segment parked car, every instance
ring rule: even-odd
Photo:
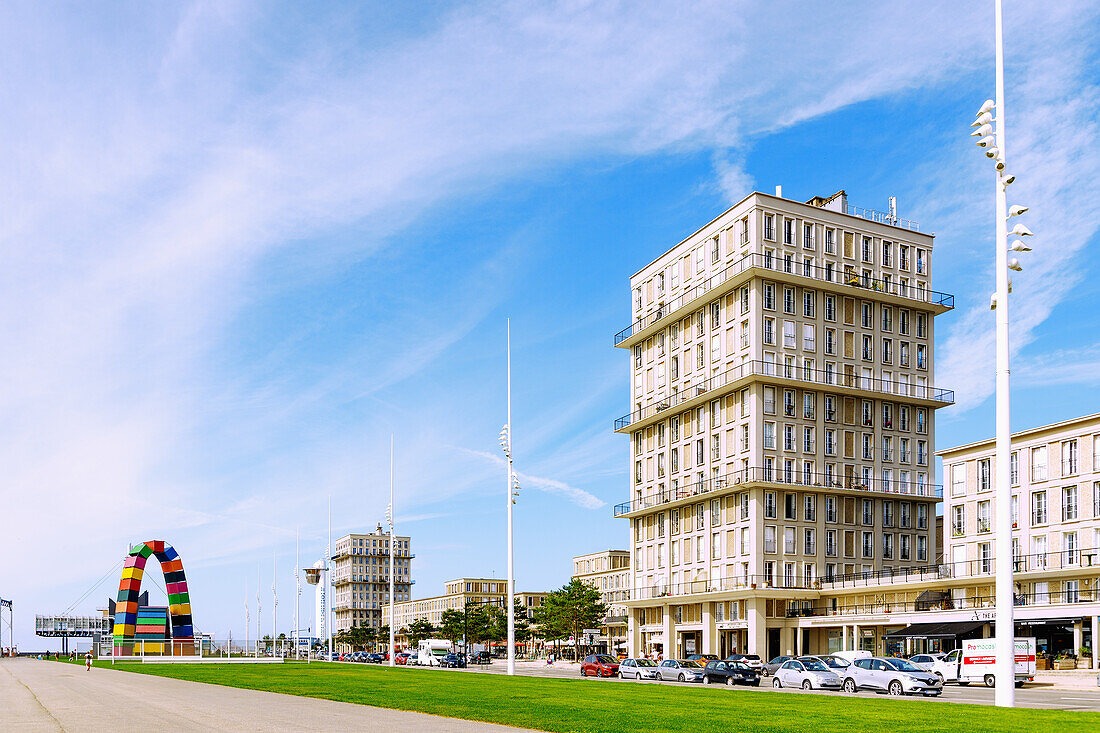
[[[703,669],[697,662],[686,660],[666,659],[659,664],[657,670],[657,679],[661,681],[701,682],[703,677]]]
[[[460,653],[449,653],[442,657],[440,661],[440,667],[457,668],[466,668],[466,662],[465,655]]]
[[[619,664],[619,676],[623,679],[633,679],[637,681],[641,681],[645,679],[656,679],[657,671],[657,663],[652,660],[639,658],[625,658]]]
[[[933,653],[931,654],[917,654],[909,658],[910,662],[921,669],[927,671],[934,671],[935,662],[944,659],[947,655],[940,653]]]
[[[385,659],[386,655],[379,653],[370,653],[366,655],[365,661],[369,663],[382,663]]]
[[[720,659],[717,655],[711,654],[692,654],[685,657],[689,660],[698,662],[700,665],[705,667],[708,661],[718,660]]]
[[[493,661],[489,651],[483,650],[471,654],[469,658],[469,663],[474,664],[489,664]]]
[[[790,658],[780,666],[774,674],[773,687],[777,688],[788,687],[800,687],[805,690],[816,689],[828,689],[837,690],[841,689],[843,683],[841,677],[834,671],[830,669],[820,660],[813,657]]]
[[[580,672],[582,676],[589,676],[589,675],[609,677],[618,675],[620,665],[614,658],[609,655],[589,655],[584,658],[580,667]]]
[[[729,661],[742,663],[758,671],[762,670],[763,666],[763,662],[759,656],[754,654],[732,654],[726,657],[725,661]]]
[[[735,684],[745,684],[753,686],[760,686],[760,673],[747,665],[737,662],[730,662],[719,660],[710,660],[705,663],[703,674],[703,684],[725,684],[731,686]]]
[[[395,664],[400,665],[407,665],[409,660],[413,655],[410,652],[404,651],[397,653],[394,658]]]
[[[789,656],[777,656],[772,659],[763,665],[762,670],[763,674],[768,675],[774,675],[777,670],[786,662],[793,658]]]
[[[828,668],[834,671],[839,675],[851,664],[848,660],[832,655],[807,655],[811,658],[817,659],[824,663]]]
[[[935,674],[924,670],[903,659],[873,657],[862,659],[857,659],[845,672],[843,688],[846,692],[855,692],[861,689],[880,690],[896,696],[908,694],[918,694],[934,696],[942,693],[943,681]]]

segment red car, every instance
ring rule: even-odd
[[[582,677],[591,675],[607,677],[613,677],[618,675],[619,667],[619,662],[609,655],[588,655],[583,661],[580,669]]]
[[[409,652],[399,652],[395,655],[394,660],[395,664],[402,665],[406,665],[408,660],[411,655]]]

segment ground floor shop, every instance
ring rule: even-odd
[[[632,608],[628,617],[627,655],[669,658],[682,658],[692,654],[716,654],[722,657],[737,653],[757,654],[766,659],[782,655],[824,654],[856,649],[884,656],[946,651],[962,646],[963,640],[993,636],[995,621],[994,609],[932,609],[897,613],[883,609],[861,611],[828,613],[828,606],[807,606],[799,599],[744,598],[731,601],[708,601]],[[1094,648],[1094,639],[1100,639],[1100,602],[1069,604],[1031,605],[1015,608],[1016,636],[1035,637],[1038,651],[1045,654],[1075,656]]]

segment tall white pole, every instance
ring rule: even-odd
[[[1007,216],[1006,189],[998,172],[996,176],[996,274],[997,300],[995,312],[996,324],[996,443],[995,476],[996,498],[995,544],[996,572],[995,599],[996,610],[995,633],[997,640],[995,671],[995,706],[1014,707],[1015,690],[1014,597],[1012,558],[1011,491],[1009,466],[1011,433],[1010,420],[1009,305],[1007,256]],[[995,0],[996,82],[996,124],[997,142],[1002,160],[1006,160],[1006,148],[1002,21],[1002,0]]]
[[[277,594],[276,588],[277,574],[276,551],[273,550],[273,581],[272,585],[273,605],[272,615],[273,631],[272,635],[273,647],[273,657],[277,648]]]
[[[507,510],[507,668],[507,674],[515,675],[515,637],[514,614],[514,599],[515,591],[513,557],[513,484],[512,441],[510,342],[510,318],[507,322],[507,353],[506,358],[507,386],[508,462],[508,482],[506,494]]]
[[[300,626],[299,621],[301,588],[300,579],[300,555],[299,548],[300,530],[296,528],[296,555],[294,572],[296,585],[296,599],[294,617],[294,621],[293,640],[295,652],[295,658],[300,660],[300,654],[299,631]]]
[[[389,666],[395,666],[395,607],[394,603],[395,587],[395,571],[394,530],[395,518],[394,495],[395,474],[394,455],[394,439],[391,433],[390,468],[390,536],[389,540],[390,554],[390,613],[389,636]]]
[[[260,580],[260,567],[258,563],[257,572],[257,587],[256,591],[257,613],[257,631],[256,635],[257,653],[259,650],[261,639],[261,608],[260,591],[261,587]]]
[[[324,612],[325,616],[324,624],[328,638],[328,647],[329,661],[332,661],[333,647],[333,629],[329,622],[332,615],[329,609],[332,609],[333,601],[331,592],[332,588],[330,565],[332,539],[331,538],[332,531],[331,526],[331,495],[329,495],[328,506],[328,542],[326,546],[326,554],[324,562],[325,570],[325,594],[326,600]]]
[[[243,651],[246,655],[249,647],[249,632],[250,618],[248,600],[247,578],[245,584],[245,618],[244,641]]]

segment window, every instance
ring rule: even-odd
[[[928,558],[928,538],[923,535],[917,535],[917,555],[916,560],[926,562]]]
[[[763,323],[763,340],[764,344],[775,345],[775,320],[772,318],[764,318]]]
[[[893,510],[894,502],[887,500],[882,501],[883,523],[883,527],[894,527],[894,514]]]
[[[835,254],[836,250],[836,230],[827,228],[825,230],[825,240],[824,251],[828,254]]]
[[[784,218],[783,223],[783,242],[786,244],[793,244],[794,242],[793,228],[794,222],[792,219]]]
[[[816,317],[816,293],[812,291],[803,291],[803,313],[805,317],[811,318]]]
[[[791,527],[786,527],[784,530],[784,554],[794,554],[797,552],[796,543],[796,537],[795,528]]]
[[[776,407],[775,404],[775,387],[765,386],[763,389],[763,411],[767,414],[775,414]]]
[[[719,240],[717,236],[710,240],[711,263],[717,263],[720,257],[719,246]]]
[[[795,348],[796,344],[795,339],[795,329],[793,321],[783,321],[783,346],[786,348]]]
[[[835,322],[836,320],[836,299],[834,295],[825,295],[825,320]]]
[[[887,241],[882,241],[882,267],[892,267],[892,243]]]
[[[815,495],[809,494],[804,495],[804,521],[816,521],[816,499]]]
[[[831,328],[825,328],[825,353],[831,355],[836,355],[836,330]]]
[[[1064,532],[1062,538],[1062,543],[1064,560],[1067,565],[1077,565],[1079,561],[1078,545],[1076,532]]]
[[[811,528],[804,529],[803,554],[810,555],[816,555],[816,531]]]
[[[837,422],[836,405],[836,398],[832,395],[825,395],[825,420],[828,422]]]
[[[885,337],[882,341],[882,360],[884,364],[892,364],[892,340]]]
[[[886,306],[882,306],[881,311],[882,331],[887,332],[892,332],[892,308]]]
[[[925,249],[917,248],[916,253],[916,270],[917,274],[927,274],[927,262]]]
[[[927,529],[928,525],[929,509],[928,504],[917,504],[917,529]]]
[[[1019,457],[1018,452],[1012,452],[1010,456],[1010,484],[1014,486],[1019,484]]]
[[[776,497],[775,492],[764,492],[764,517],[767,519],[775,519],[777,510],[776,503]]]
[[[1078,461],[1077,440],[1062,442],[1062,476],[1071,476],[1078,473]]]
[[[862,359],[868,361],[873,361],[873,338],[869,335],[862,335]]]
[[[776,527],[766,525],[764,528],[764,553],[776,553]]]
[[[812,224],[804,223],[803,226],[803,247],[806,249],[813,249],[814,245],[814,229]]]
[[[1046,491],[1040,491],[1032,493],[1032,525],[1041,525],[1047,523],[1047,512]]]
[[[829,495],[825,497],[825,522],[836,523],[838,519],[837,497]]]
[[[788,287],[784,287],[783,306],[783,313],[794,314],[795,310],[795,293],[794,288]]]
[[[977,529],[978,533],[989,533],[991,530],[991,502],[987,500],[978,502],[977,507],[977,512],[978,520]]]
[[[991,490],[991,461],[987,458],[978,461],[978,492],[986,492]]]
[[[865,531],[866,532],[862,532],[862,558],[874,558],[874,533]]]
[[[797,496],[791,492],[784,495],[785,503],[784,518],[788,520],[797,520]]]
[[[965,534],[965,506],[961,504],[952,506],[951,523],[951,529],[952,537],[963,537]]]
[[[837,530],[826,530],[825,541],[825,555],[828,556],[833,557],[837,556]]]
[[[904,534],[900,536],[900,560],[909,560],[910,558],[911,535]]]
[[[979,572],[982,574],[991,574],[993,570],[992,549],[992,544],[988,542],[984,542],[978,544],[979,556]]]
[[[872,329],[873,327],[873,306],[871,303],[863,301],[861,304],[861,324],[863,328]]]
[[[916,317],[916,336],[919,338],[926,338],[926,314],[922,313],[918,313]]]
[[[1031,482],[1045,481],[1047,477],[1046,446],[1042,446],[1031,449]]]
[[[894,551],[894,539],[895,535],[888,533],[882,535],[883,543],[882,555],[883,559],[892,559]]]
[[[773,241],[775,240],[775,231],[774,214],[764,214],[764,238]]]
[[[906,501],[899,503],[900,515],[900,527],[905,528],[911,528],[911,503]]]
[[[1076,486],[1062,488],[1062,521],[1072,521],[1078,519],[1078,491]]]
[[[863,236],[861,243],[861,261],[870,263],[872,260],[872,237]]]

